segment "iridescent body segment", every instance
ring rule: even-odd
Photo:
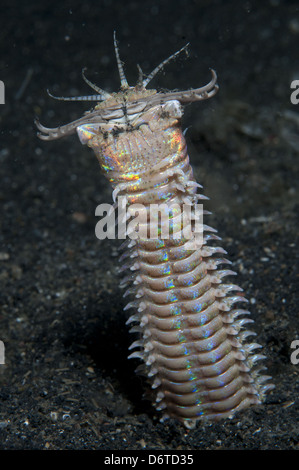
[[[253,321],[246,316],[250,313],[239,306],[246,301],[239,286],[224,282],[225,277],[236,274],[225,266],[231,263],[223,256],[227,252],[212,244],[220,239],[211,227],[203,224],[203,244],[190,248],[190,239],[184,235],[174,236],[181,228],[175,211],[169,212],[173,236],[163,239],[163,221],[150,222],[157,225],[159,236],[154,239],[139,236],[133,240],[128,240],[122,258],[122,269],[127,272],[120,286],[129,288],[124,295],[132,295],[132,300],[126,307],[135,310],[128,320],[138,337],[130,348],[135,350],[129,357],[143,360],[137,371],[146,376],[152,390],[152,400],[157,410],[163,410],[162,420],[172,416],[191,429],[199,419],[219,419],[233,416],[235,412],[261,402],[273,385],[265,384],[269,377],[261,375],[256,363],[265,356],[255,353],[260,345],[246,341],[254,333],[243,328],[248,323]],[[122,87],[119,93],[109,95],[91,84],[100,94],[95,97],[101,101],[94,109],[75,122],[55,129],[49,129],[37,123],[42,140],[51,140],[77,131],[80,141],[94,150],[103,172],[111,183],[116,207],[119,196],[126,196],[128,217],[132,204],[143,204],[150,221],[150,205],[165,203],[168,207],[189,205],[194,216],[195,205],[205,197],[197,192],[198,185],[195,181],[189,161],[185,139],[181,129],[182,104],[209,98],[217,92],[215,71],[210,83],[203,88],[181,92],[159,93],[145,88],[151,78],[167,62],[165,61],[145,80],[139,79],[137,87],[129,87],[125,79],[115,42],[116,53]],[[189,233],[194,237],[194,218],[190,217],[187,222]]]

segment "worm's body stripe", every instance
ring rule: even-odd
[[[178,92],[160,93],[145,88],[151,78],[168,60],[157,67],[147,79],[142,80],[142,71],[136,87],[129,87],[125,78],[115,41],[116,54],[121,80],[121,92],[108,94],[86,79],[87,83],[102,94],[95,97],[102,100],[95,108],[76,121],[54,129],[47,128],[36,122],[42,139],[51,140],[77,132],[81,142],[94,150],[103,172],[111,184],[116,207],[120,196],[125,197],[129,214],[133,204],[143,204],[149,220],[152,205],[164,203],[166,208],[190,206],[190,214],[184,234],[179,231],[181,226],[176,211],[170,211],[167,220],[171,225],[172,236],[165,238],[161,235],[164,227],[160,220],[152,222],[151,229],[158,229],[159,236],[155,239],[140,236],[125,243],[125,252],[122,258],[122,269],[130,273],[121,281],[121,287],[129,287],[125,294],[133,297],[126,307],[135,310],[126,323],[133,324],[132,330],[140,337],[132,344],[130,358],[142,359],[142,363],[137,372],[145,375],[152,389],[153,403],[157,410],[163,410],[162,420],[172,416],[191,429],[199,419],[217,420],[233,416],[237,411],[262,402],[273,385],[265,384],[269,377],[260,374],[256,363],[265,356],[256,352],[261,345],[247,341],[248,336],[255,334],[243,327],[253,321],[248,318],[249,312],[239,306],[247,301],[237,285],[224,282],[225,277],[236,273],[224,266],[231,263],[225,258],[226,252],[212,243],[220,239],[211,227],[203,225],[203,245],[190,245],[190,240],[195,241],[194,218],[196,203],[206,198],[196,192],[199,186],[195,181],[189,160],[185,138],[181,128],[182,104],[209,98],[217,92],[216,75],[213,70],[211,82],[199,89]]]

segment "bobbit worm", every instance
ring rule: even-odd
[[[114,35],[114,44],[121,85],[119,92],[110,94],[89,81],[82,70],[83,78],[97,94],[89,96],[55,98],[62,100],[97,101],[96,106],[77,120],[56,128],[46,128],[36,119],[40,139],[54,140],[77,132],[80,141],[93,149],[99,161],[101,169],[113,188],[114,206],[116,210],[120,197],[125,198],[128,217],[134,204],[145,209],[147,231],[130,238],[124,243],[123,268],[126,272],[120,287],[129,287],[125,294],[133,297],[126,307],[134,310],[127,322],[138,336],[130,348],[134,350],[129,357],[142,360],[136,371],[147,378],[154,408],[162,411],[160,419],[175,418],[189,428],[193,428],[198,420],[215,420],[231,417],[238,411],[263,402],[267,392],[275,387],[267,381],[271,378],[261,372],[266,368],[258,365],[266,357],[256,351],[260,345],[247,339],[255,333],[246,329],[245,325],[252,322],[248,317],[249,312],[241,306],[247,302],[239,286],[224,281],[226,277],[237,274],[226,267],[231,263],[223,256],[227,252],[215,245],[220,239],[209,225],[202,224],[202,242],[198,243],[196,229],[196,208],[206,197],[198,192],[201,187],[195,180],[189,161],[185,138],[181,128],[184,104],[205,100],[214,96],[218,89],[216,73],[212,70],[212,80],[203,87],[184,91],[160,92],[146,88],[154,76],[171,60],[184,50],[188,45],[166,59],[145,78],[139,65],[139,77],[135,87],[129,86],[125,76]],[[168,216],[151,220],[150,211],[152,204],[162,204]],[[169,237],[163,236],[165,222],[169,223]],[[159,236],[153,238],[147,234],[155,227]],[[183,207],[189,207],[189,216],[182,219]]]

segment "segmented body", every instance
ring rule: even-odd
[[[247,318],[248,311],[237,306],[246,301],[237,285],[223,282],[225,277],[236,273],[222,267],[230,262],[223,257],[224,249],[212,245],[214,240],[220,240],[209,226],[203,224],[203,245],[190,246],[190,239],[183,234],[174,238],[176,216],[170,211],[173,233],[168,239],[162,236],[163,222],[156,220],[159,236],[154,239],[139,236],[127,242],[122,260],[126,259],[123,269],[127,271],[127,275],[122,282],[122,286],[130,286],[126,294],[133,295],[133,300],[126,306],[135,310],[127,322],[135,324],[132,329],[139,336],[130,349],[137,349],[128,357],[139,358],[144,362],[137,370],[147,377],[153,392],[153,402],[158,410],[164,410],[163,418],[174,417],[190,428],[194,426],[197,420],[205,418],[215,420],[232,416],[236,411],[262,402],[267,391],[274,387],[263,383],[270,377],[261,375],[256,363],[265,356],[254,353],[259,344],[247,342],[247,337],[253,333],[244,329],[244,325],[253,321]],[[143,204],[149,217],[151,205],[164,203],[171,208],[174,203],[183,208],[184,204],[190,205],[193,216],[197,202],[205,197],[197,193],[197,187],[189,161],[185,139],[181,129],[182,108],[181,103],[206,99],[217,92],[215,72],[210,83],[201,89],[163,94],[152,90],[145,90],[148,79],[131,89],[126,83],[116,47],[116,51],[122,84],[122,91],[104,99],[93,111],[77,121],[61,128],[49,129],[37,123],[44,140],[58,138],[76,130],[82,143],[87,144],[94,150],[104,173],[111,183],[116,204],[120,196],[126,196],[128,213],[133,204]],[[187,223],[191,237],[195,238],[194,219],[192,216]]]

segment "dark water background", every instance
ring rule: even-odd
[[[299,78],[299,10],[298,1],[151,1],[66,1],[22,2],[14,0],[0,2],[0,79],[5,83],[6,103],[0,106],[0,338],[6,346],[6,365],[0,365],[0,448],[5,449],[290,449],[298,449],[298,366],[291,363],[291,342],[298,338],[298,272],[296,277],[298,201],[299,106],[290,103],[291,81]],[[189,153],[197,178],[211,199],[207,207],[214,212],[209,224],[217,228],[251,305],[258,341],[264,346],[269,370],[276,386],[264,406],[253,408],[224,423],[198,426],[195,430],[187,431],[172,421],[161,424],[149,403],[142,400],[143,385],[133,372],[137,364],[127,360],[127,349],[132,339],[125,325],[126,315],[122,309],[126,302],[118,286],[116,244],[96,239],[94,210],[98,204],[111,201],[111,191],[101,175],[93,152],[81,146],[76,136],[49,143],[38,140],[33,120],[38,115],[43,124],[53,127],[77,118],[89,107],[82,103],[62,103],[49,98],[46,91],[65,96],[91,93],[81,77],[81,69],[87,66],[89,78],[108,91],[118,91],[119,83],[113,47],[113,30],[117,32],[121,56],[129,83],[136,84],[138,62],[146,74],[165,58],[190,41],[189,59],[182,55],[154,79],[151,86],[161,89],[185,89],[202,86],[210,79],[210,66],[218,72],[220,91],[212,100],[187,106],[185,113]]]

